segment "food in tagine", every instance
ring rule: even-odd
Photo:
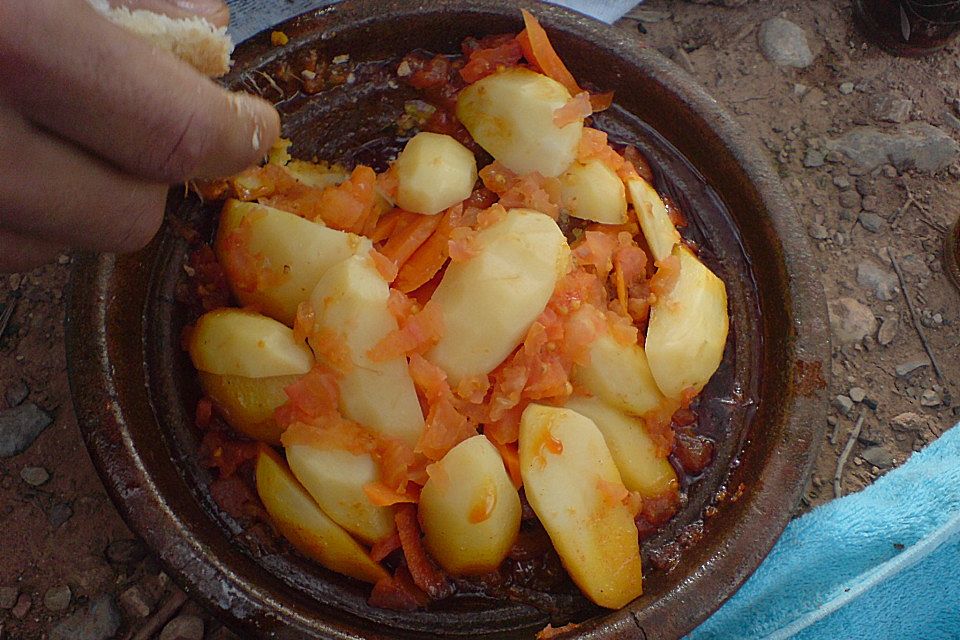
[[[537,574],[529,584],[548,590],[564,573],[589,600],[602,607],[620,608],[642,594],[640,541],[667,521],[680,506],[680,487],[672,453],[697,473],[710,461],[709,442],[690,447],[690,435],[675,436],[674,426],[695,421],[690,406],[721,364],[729,325],[725,285],[679,234],[682,215],[658,194],[644,157],[630,147],[615,148],[589,118],[610,105],[613,96],[584,90],[565,67],[536,19],[525,11],[522,33],[465,40],[462,56],[407,55],[396,73],[432,105],[387,170],[294,160],[280,144],[264,165],[197,189],[206,199],[225,199],[212,251],[195,255],[192,268],[206,278],[202,314],[184,338],[205,395],[196,412],[205,456],[226,484],[246,467],[260,500],[256,508],[294,548],[329,569],[372,584],[371,605],[414,610],[463,590],[513,597],[520,573]],[[227,304],[226,286],[237,306]]]

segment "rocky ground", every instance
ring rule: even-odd
[[[848,1],[725,0],[717,4],[650,0],[620,24],[682,65],[727,106],[777,165],[814,245],[830,310],[834,345],[831,384],[832,408],[823,418],[831,427],[800,511],[834,498],[838,461],[848,449],[838,486],[841,494],[859,490],[960,420],[960,331],[960,297],[942,272],[942,236],[960,213],[960,144],[960,47],[923,60],[894,59],[868,44],[851,26]],[[65,255],[57,263],[0,283],[0,526],[0,639],[102,640],[115,637],[196,640],[231,636],[170,583],[157,562],[125,527],[106,496],[81,443],[70,401],[63,348],[63,289],[71,260]]]

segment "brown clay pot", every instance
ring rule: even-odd
[[[67,342],[71,387],[86,444],[106,486],[126,521],[153,549],[183,588],[246,638],[378,638],[413,637],[529,638],[549,621],[582,623],[567,638],[676,638],[696,626],[736,590],[764,558],[796,508],[825,429],[825,387],[830,355],[825,303],[806,237],[774,170],[732,118],[683,71],[624,32],[561,8],[528,1],[575,75],[599,88],[616,90],[616,106],[596,119],[615,139],[636,143],[657,168],[657,185],[676,199],[692,221],[687,232],[728,287],[733,328],[722,368],[703,394],[700,427],[719,442],[714,463],[688,490],[688,502],[667,528],[645,543],[645,594],[621,611],[601,611],[574,594],[556,600],[560,611],[552,617],[530,606],[464,597],[412,614],[369,608],[368,589],[292,554],[265,552],[210,499],[209,474],[197,462],[193,411],[199,392],[195,374],[178,343],[186,318],[174,295],[189,247],[180,231],[184,225],[211,234],[217,210],[171,189],[166,225],[147,248],[133,256],[83,256],[73,271],[68,307]],[[348,52],[354,61],[395,59],[413,48],[455,53],[462,38],[520,30],[519,4],[492,0],[412,2],[400,0],[350,0],[297,18],[280,27],[291,39],[286,47],[272,47],[267,33],[240,46],[227,85],[239,88],[298,52],[315,47],[323,58]],[[385,83],[374,65],[354,83],[312,97],[288,96],[279,105],[295,156],[365,160],[373,148],[383,155],[395,142],[390,127],[408,94]]]

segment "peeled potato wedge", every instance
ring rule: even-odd
[[[353,365],[339,376],[340,408],[344,416],[384,436],[399,439],[413,447],[418,441],[424,427],[424,420],[405,356],[382,362],[372,362],[367,353],[391,332],[398,328],[396,320],[388,309],[389,287],[367,255],[356,255],[330,268],[319,281],[309,298],[316,317],[315,328],[337,337]],[[327,349],[316,343],[317,338],[310,337],[311,343],[317,353],[322,355]],[[337,363],[328,363],[335,368]]]
[[[274,419],[274,411],[289,400],[283,390],[298,380],[299,375],[278,376],[259,378],[216,374],[199,371],[201,385],[206,395],[211,398],[230,425],[239,432],[253,439],[276,445],[280,443],[282,429]]]
[[[592,420],[602,434],[627,489],[637,492],[644,498],[651,498],[677,491],[678,483],[676,472],[666,457],[658,456],[655,446],[648,435],[641,419],[624,414],[598,398],[574,396],[565,403],[566,407]]]
[[[577,218],[615,225],[627,223],[627,205],[624,185],[618,175],[606,164],[599,160],[592,160],[586,163],[575,162],[560,176],[561,188],[561,199],[563,206],[570,215]]]
[[[398,184],[397,205],[408,211],[429,215],[436,214],[470,197],[477,178],[476,160],[472,152],[449,135],[421,132],[408,141],[394,164]]]
[[[232,308],[222,308],[204,314],[197,322],[189,339],[188,350],[195,368],[199,371],[213,374],[251,378],[267,378],[281,376],[302,375],[308,372],[314,364],[313,355],[306,345],[298,342],[290,328],[273,319],[253,312]]]
[[[292,327],[299,304],[306,300],[324,272],[331,266],[358,252],[367,252],[373,246],[366,238],[325,227],[322,223],[309,221],[294,214],[256,203],[228,200],[223,207],[214,247],[218,259],[225,268],[234,295],[242,305],[259,309],[266,314]],[[234,261],[231,254],[238,252],[262,257],[262,263],[270,272],[262,284],[252,290],[243,284],[245,274],[232,273],[229,265]],[[240,236],[232,236],[243,225],[250,225]],[[237,237],[246,238],[246,242],[236,242]]]
[[[487,374],[503,361],[521,341],[532,323],[544,309],[554,290],[557,281],[568,269],[570,251],[563,234],[553,219],[539,212],[523,209],[512,209],[499,221],[476,235],[479,253],[465,262],[454,262],[449,265],[432,298],[443,313],[444,335],[425,356],[444,370],[454,386],[465,377]]]
[[[520,527],[521,507],[518,493],[507,474],[501,458],[496,449],[484,435],[478,435],[463,441],[452,449],[439,461],[429,468],[429,479],[422,489],[419,505],[419,515],[427,548],[444,570],[455,575],[480,575],[497,569],[515,542]]]
[[[323,512],[299,483],[278,454],[268,447],[262,445],[256,461],[255,475],[257,491],[272,522],[283,536],[302,553],[327,568],[365,582],[374,583],[389,575],[382,567],[371,559],[363,547]]]
[[[572,99],[569,92],[559,83],[546,76],[521,67],[515,67],[500,71],[469,85],[460,92],[457,102],[456,114],[478,144],[509,169],[518,174],[537,172],[547,177],[556,177],[565,171],[575,159],[583,128],[582,119],[561,127],[554,125],[554,112]]]
[[[357,538],[366,543],[371,544],[388,536],[395,530],[393,509],[389,507],[379,507],[372,504],[364,491],[364,486],[379,479],[380,473],[377,465],[369,453],[356,453],[324,443],[298,443],[288,443],[285,449],[288,464],[294,475],[326,514],[335,522]]]
[[[637,344],[626,345],[619,342],[608,332],[599,335],[589,348],[589,362],[585,365],[576,365],[572,372],[572,380],[585,390],[624,412],[635,415],[642,415],[659,407],[664,398],[651,373],[647,358],[643,347]]]
[[[662,260],[670,255],[675,245],[680,242],[680,235],[670,218],[663,201],[652,186],[642,178],[635,178],[628,181],[627,185],[631,203],[636,213],[641,228],[649,246],[654,259],[658,261]]]
[[[727,337],[729,325],[725,284],[685,246],[679,243],[672,251],[680,259],[680,275],[672,290],[652,304],[645,345],[646,353],[652,375],[663,394],[669,398],[679,399],[685,390],[692,389],[697,392],[703,388],[720,365]]]
[[[630,511],[615,494],[626,493],[619,471],[600,431],[590,419],[569,409],[530,404],[524,412],[521,420],[519,442],[520,467],[527,499],[542,523],[570,576],[587,597],[600,606],[619,609],[642,593],[642,573],[637,529]]]

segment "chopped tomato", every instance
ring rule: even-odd
[[[413,483],[422,485],[426,480],[425,468],[427,463],[421,456],[417,456],[409,446],[397,440],[382,438],[374,454],[379,464],[382,473],[381,481],[392,490],[401,494],[409,494],[408,486]]]
[[[416,387],[428,400],[438,399],[450,393],[450,389],[446,374],[441,369],[418,354],[414,353],[409,360],[409,371]]]
[[[365,494],[372,504],[376,506],[390,506],[402,503],[416,503],[420,496],[395,491],[382,482],[378,481],[364,485],[363,489]]]
[[[554,111],[553,118],[553,122],[556,127],[560,128],[583,119],[591,115],[592,109],[588,93],[584,91],[577,94],[569,101]]]
[[[478,254],[480,249],[476,237],[477,231],[469,227],[461,226],[452,230],[448,241],[447,252],[452,262],[464,262],[474,257]]]
[[[607,134],[596,129],[584,127],[578,149],[578,161],[583,162],[588,162],[595,159],[603,162],[615,171],[619,171],[625,163],[624,158],[609,146]]]
[[[304,422],[308,423],[317,418],[338,415],[339,389],[336,380],[336,375],[332,370],[321,365],[315,365],[309,372],[284,390],[289,400],[275,411],[275,416],[279,424],[287,426],[295,422]]]
[[[490,388],[491,383],[488,375],[477,375],[463,378],[458,384],[455,393],[459,398],[463,399],[472,404],[481,404]]]
[[[392,288],[390,290],[387,307],[392,316],[397,320],[398,324],[404,323],[413,314],[419,311],[419,306],[417,302],[402,292]]]
[[[437,55],[430,60],[424,63],[420,63],[415,71],[408,77],[407,81],[414,87],[418,89],[426,89],[441,86],[448,82],[450,70],[450,61],[445,55]],[[409,66],[414,61],[408,56],[405,60]]]
[[[529,208],[547,214],[555,219],[559,216],[561,196],[559,179],[555,178],[547,178],[536,172],[520,175],[515,174],[498,162],[494,161],[479,171],[479,176],[488,189],[500,195],[499,206],[506,208]]]
[[[681,266],[679,257],[671,255],[657,262],[657,269],[650,281],[650,287],[653,294],[659,299],[663,298],[673,289],[679,279]]]
[[[614,253],[617,249],[617,238],[610,233],[589,230],[584,233],[583,239],[573,245],[573,256],[578,265],[592,267],[597,274],[604,278],[608,275],[613,267],[613,259]]]
[[[453,402],[452,397],[442,397],[432,402],[425,422],[424,430],[416,447],[415,451],[434,461],[441,459],[448,451],[461,442],[477,434],[476,429],[465,416],[458,411]]]
[[[348,374],[355,366],[352,355],[342,334],[328,327],[322,327],[311,332],[310,337],[310,345],[319,360],[325,364],[338,375]]]
[[[442,313],[437,303],[430,301],[420,312],[409,316],[399,328],[389,333],[368,352],[370,359],[375,362],[382,362],[413,353],[422,353],[437,343],[443,335],[443,318]]]
[[[473,49],[468,54],[468,60],[464,67],[459,71],[461,78],[468,83],[473,83],[501,69],[516,66],[523,54],[520,44],[513,36],[508,39],[504,39],[501,43],[489,47]]]

